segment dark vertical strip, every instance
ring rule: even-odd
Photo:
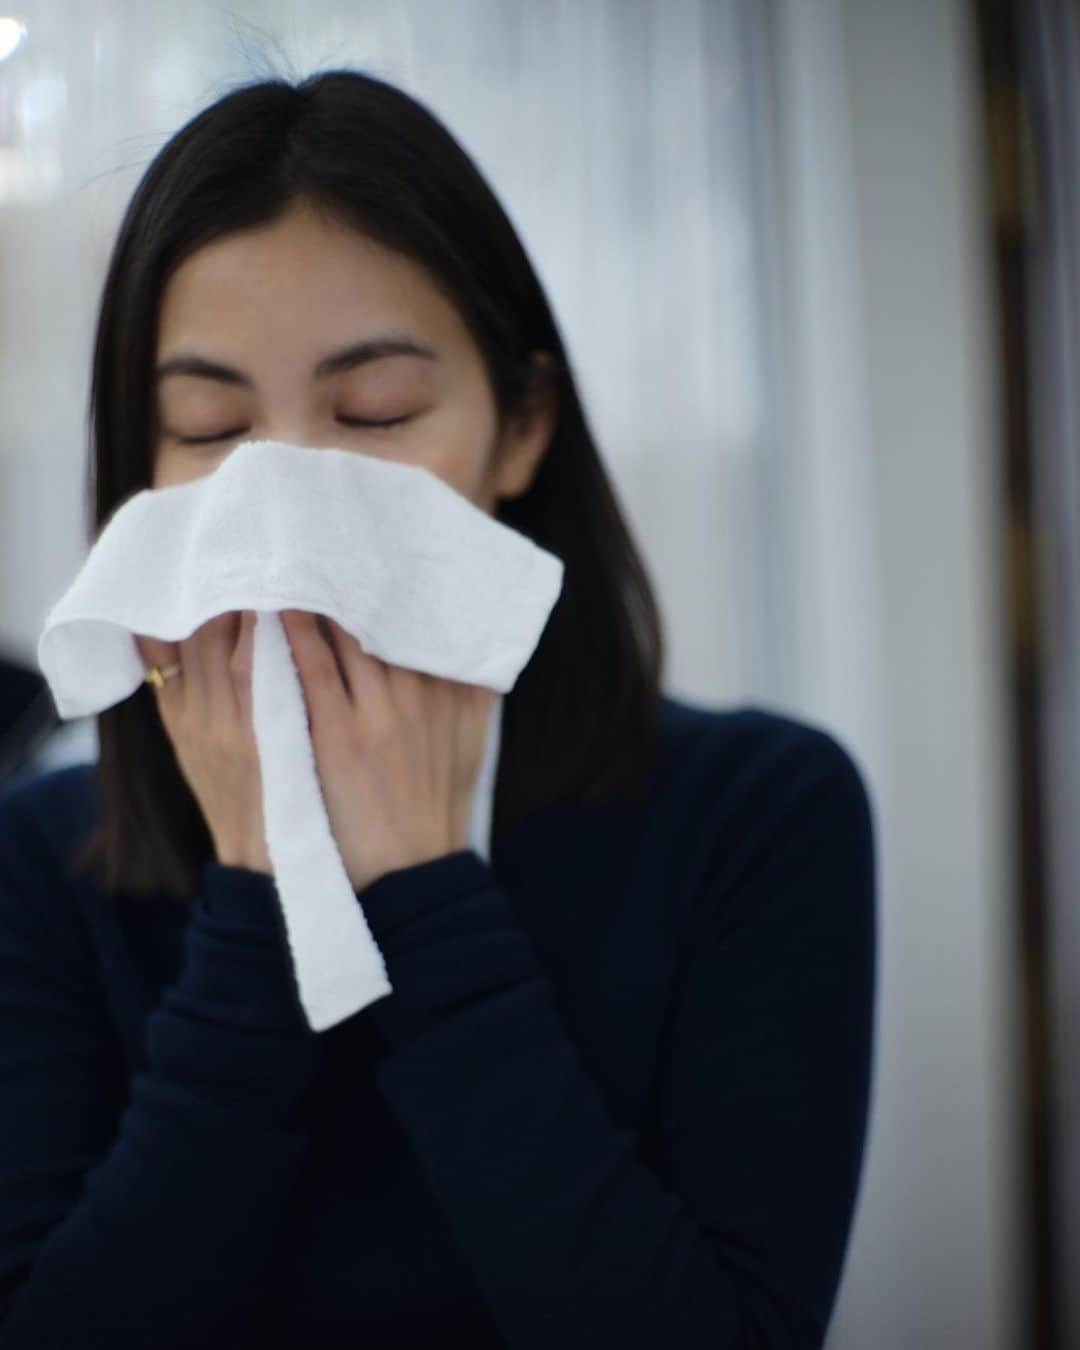
[[[1012,785],[1020,841],[1017,884],[1024,1006],[1025,1096],[1024,1125],[1025,1229],[1030,1327],[1022,1344],[1034,1350],[1061,1350],[1059,1272],[1054,1243],[1056,1178],[1052,1120],[1054,1062],[1049,1002],[1044,781],[1040,756],[1042,704],[1042,653],[1044,637],[1037,579],[1038,522],[1035,511],[1032,414],[1027,340],[1029,307],[1029,250],[1035,200],[1035,173],[1030,136],[1030,98],[1023,79],[1018,49],[1021,0],[974,0],[992,232],[1004,463],[1000,481],[1006,494],[1007,531],[1003,542],[1010,585],[1002,601],[1006,605],[1013,739]]]

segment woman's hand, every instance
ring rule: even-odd
[[[383,874],[465,848],[473,794],[482,759],[494,691],[385,663],[363,650],[358,641],[331,619],[300,610],[283,610],[280,615],[304,691],[312,743],[331,829],[354,889],[362,889]]]
[[[220,863],[270,873],[263,820],[261,775],[252,721],[251,684],[254,614],[249,611],[219,614],[177,643],[135,634],[135,641],[146,666],[180,664],[181,672],[154,690],[158,709],[181,770],[200,807]]]

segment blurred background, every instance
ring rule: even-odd
[[[880,975],[875,1083],[864,1183],[828,1350],[1041,1350],[1080,1346],[1080,248],[1080,13],[1074,0],[278,0],[227,5],[140,0],[0,2],[0,779],[96,755],[94,719],[59,725],[34,657],[43,619],[86,555],[86,412],[92,328],[108,251],[128,196],[156,149],[193,113],[241,81],[347,63],[390,78],[433,107],[483,167],[526,242],[559,316],[606,462],[651,566],[668,622],[671,692],[712,705],[758,702],[832,728],[855,755],[872,788],[879,830]]]

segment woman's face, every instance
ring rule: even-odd
[[[555,410],[551,397],[534,403],[529,414],[497,435],[495,400],[479,350],[458,314],[417,264],[299,201],[273,225],[223,236],[189,256],[170,277],[162,297],[156,351],[157,434],[153,448],[152,487],[180,484],[211,472],[238,442],[261,439],[348,450],[426,467],[491,515],[497,498],[518,496],[528,488],[553,430]],[[401,419],[396,426],[353,425]]]

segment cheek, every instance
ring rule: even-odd
[[[186,461],[175,456],[164,454],[158,457],[154,464],[151,477],[151,487],[155,489],[179,485],[194,480],[211,472],[215,464],[209,460],[195,461]]]
[[[439,425],[418,426],[415,440],[410,443],[409,462],[423,466],[441,478],[458,493],[478,505],[486,506],[492,494],[490,441],[492,432],[490,428],[479,426],[475,417],[446,419]]]
[[[440,469],[430,466],[445,482],[463,497],[490,513],[494,498],[493,486],[482,459],[477,455],[467,462],[459,462]]]

